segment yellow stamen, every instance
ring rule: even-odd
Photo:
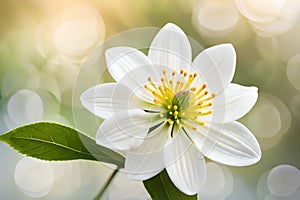
[[[199,95],[200,92],[202,91],[206,88],[206,84],[202,84],[202,85],[198,90],[196,93],[196,96]]]
[[[157,89],[157,87],[153,81],[151,77],[148,77],[148,80],[153,87],[153,88]]]
[[[205,102],[202,101],[198,102],[198,106],[199,108],[203,108],[212,106],[212,102],[208,102],[204,103]]]
[[[205,111],[201,111],[200,110],[199,115],[203,116],[208,115],[212,113],[212,110],[203,110]]]
[[[197,130],[197,128],[185,120],[182,121],[184,125],[193,130]]]

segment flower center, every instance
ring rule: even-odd
[[[206,84],[202,84],[199,88],[192,86],[192,84],[198,76],[197,72],[190,74],[182,69],[180,69],[179,74],[173,71],[170,77],[168,77],[167,71],[163,69],[163,76],[161,80],[160,84],[154,83],[151,77],[148,77],[149,84],[145,85],[145,87],[154,97],[154,103],[162,108],[160,115],[161,118],[165,118],[169,125],[181,127],[185,126],[194,130],[196,130],[196,124],[200,125],[204,125],[204,121],[201,120],[201,117],[212,113],[211,105],[212,107],[212,98],[216,95],[213,93],[209,94],[209,92],[206,88]]]

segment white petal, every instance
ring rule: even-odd
[[[192,195],[197,193],[204,182],[205,178],[205,162],[204,158],[200,152],[196,148],[187,137],[181,128],[180,130],[175,138],[164,151],[164,158],[167,162],[166,169],[170,178],[177,188],[188,195]]]
[[[110,118],[106,119],[100,126],[97,132],[96,139],[97,144],[101,145],[114,150],[126,150],[138,147],[144,140],[147,134],[150,127],[153,126],[153,122],[151,120],[150,114],[148,114],[142,110],[138,109],[131,109],[131,110],[120,112]]]
[[[106,84],[101,84],[93,87],[83,92],[80,98],[82,103],[84,107],[92,113],[101,118],[105,119],[111,117],[115,113],[137,107],[137,98],[130,89],[126,86],[121,84],[115,83],[104,83]]]
[[[204,126],[198,126],[198,130],[196,131],[187,130],[189,135],[192,139],[198,148],[205,156],[214,161],[228,165],[235,166],[245,166],[254,164],[260,160],[261,156],[261,152],[259,144],[254,136],[245,126],[238,122],[235,121],[230,123],[224,124],[211,124],[209,128],[208,125]]]
[[[153,64],[155,64],[166,67],[171,67],[177,71],[181,68],[189,68],[191,63],[192,56],[191,47],[188,39],[183,31],[179,27],[172,23],[168,23],[158,32],[151,44],[149,51],[148,56]]]
[[[110,49],[106,50],[105,54],[107,66],[110,73],[114,79],[118,82],[122,77],[133,69],[143,66],[148,65],[148,67],[151,63],[147,56],[145,54],[138,50],[130,47],[115,47]]]
[[[242,117],[249,112],[256,102],[258,97],[257,88],[252,86],[253,87],[247,87],[232,83],[225,89],[224,93],[222,93],[213,98],[213,103],[212,110],[213,112],[210,119],[212,123],[226,123],[237,120]],[[203,121],[207,121],[205,118]]]
[[[234,47],[230,44],[220,44],[222,45],[217,45],[204,50],[194,59],[193,63],[193,67],[197,69],[202,78],[206,81],[209,89],[213,92],[218,93],[224,90],[229,84],[232,80],[234,75],[236,62],[236,55]]]
[[[154,176],[160,172],[164,169],[163,152],[164,146],[168,137],[168,133],[163,124],[161,126],[152,131],[145,139],[143,143],[137,148],[127,152],[126,156],[125,165],[125,170],[128,174],[129,178],[137,180],[146,180]]]

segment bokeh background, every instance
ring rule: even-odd
[[[54,0],[50,1],[40,0],[1,0],[0,5],[0,134],[16,127],[36,121],[46,120],[74,126],[72,110],[72,90],[82,64],[92,50],[110,36],[130,29],[142,27],[161,27],[171,21],[182,28],[186,34],[205,47],[227,42],[232,43],[236,48],[238,60],[234,82],[244,85],[256,85],[259,89],[259,100],[253,109],[240,120],[257,136],[263,152],[261,161],[254,166],[238,168],[221,165],[207,160],[207,181],[198,199],[265,199],[269,200],[292,199],[300,199],[300,59],[300,0],[294,0],[128,0],[124,1],[120,0]],[[0,199],[91,199],[102,186],[112,171],[112,167],[98,163],[81,161],[51,163],[23,157],[3,143],[0,143]],[[109,199],[150,199],[141,183],[128,180],[121,172],[114,180],[104,198]]]

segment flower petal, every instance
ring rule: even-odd
[[[120,112],[110,118],[106,119],[100,126],[97,132],[96,139],[97,144],[101,145],[114,150],[126,150],[138,147],[144,140],[148,132],[150,127],[153,126],[153,122],[151,121],[151,117],[149,113],[144,112],[143,110],[137,109],[131,109],[131,110]]]
[[[207,83],[209,89],[213,92],[218,93],[224,90],[229,84],[232,80],[234,75],[236,62],[236,55],[234,47],[230,44],[221,44],[208,48],[203,51],[195,58],[193,62],[193,66],[197,69],[199,73],[204,79]]]
[[[203,156],[191,142],[187,137],[185,133],[180,128],[180,130],[175,138],[164,151],[164,158],[167,163],[172,162],[166,165],[166,169],[170,178],[177,188],[188,195],[192,195],[197,193],[204,182],[205,178],[205,161]]]
[[[147,136],[142,144],[137,148],[127,152],[126,154],[125,167],[125,171],[127,172],[130,179],[141,180],[146,180],[154,176],[160,172],[164,169],[163,152],[163,148],[168,137],[168,135],[165,125],[162,125],[154,130]]]
[[[261,156],[261,152],[259,144],[254,136],[245,126],[238,122],[235,121],[230,123],[224,124],[212,124],[204,126],[198,126],[198,131],[193,131],[187,130],[190,137],[193,141],[197,147],[205,156],[214,161],[228,165],[235,166],[245,166],[254,164],[260,160]]]
[[[183,31],[179,27],[172,23],[168,23],[158,32],[151,44],[148,55],[153,64],[155,64],[166,67],[171,67],[177,71],[181,68],[189,68],[191,63],[192,56],[191,47],[188,39]]]
[[[101,118],[105,119],[111,117],[115,113],[137,107],[137,98],[130,89],[124,85],[116,83],[104,83],[106,84],[101,84],[93,87],[83,92],[80,98],[82,103],[84,107],[92,113]]]
[[[141,66],[148,65],[148,67],[151,63],[147,56],[145,54],[138,50],[134,48],[128,47],[116,47],[106,50],[105,54],[107,66],[110,73],[114,79],[118,82],[122,77],[133,69]]]
[[[212,109],[213,113],[205,119],[201,119],[204,121],[208,121],[208,118],[212,117],[209,119],[211,123],[226,123],[237,120],[242,117],[252,109],[257,100],[258,96],[257,88],[252,86],[252,87],[241,86],[241,85],[230,83],[223,93],[220,94],[213,98],[213,102]]]

